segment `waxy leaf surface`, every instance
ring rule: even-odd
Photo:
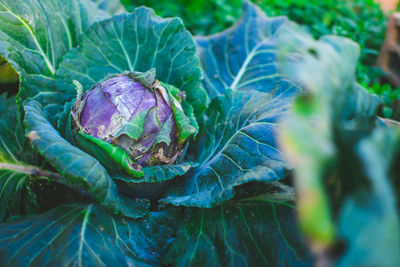
[[[285,161],[276,141],[276,130],[282,117],[293,98],[299,93],[299,89],[281,76],[277,67],[276,36],[279,27],[285,22],[285,18],[268,18],[253,4],[246,2],[244,6],[244,14],[237,24],[224,32],[208,37],[201,37],[197,38],[199,54],[206,77],[204,81],[204,85],[213,100],[206,114],[207,118],[200,128],[200,132],[195,142],[190,144],[189,151],[189,158],[200,165],[190,173],[178,184],[168,190],[162,202],[175,205],[203,207],[211,207],[234,197],[234,187],[252,181],[260,181],[269,182],[285,178],[290,167]],[[229,67],[236,66],[234,70]]]
[[[110,177],[104,167],[94,158],[68,142],[60,136],[60,135],[45,117],[40,104],[33,100],[24,105],[25,113],[25,122],[27,134],[32,136],[31,141],[33,146],[66,180],[66,182],[72,185],[76,185],[82,189],[87,190],[92,194],[94,198],[111,212],[121,214],[135,218],[144,216],[148,211],[149,202],[143,201],[137,201],[123,198],[119,196],[114,182]]]
[[[55,0],[1,0],[0,5],[0,37],[2,41],[0,45],[0,53],[9,61],[20,76],[20,88],[19,99],[23,101],[27,98],[34,98],[43,105],[47,113],[54,115],[61,111],[65,101],[70,94],[65,86],[58,86],[56,71],[63,57],[71,48],[76,46],[80,34],[96,20],[107,18],[109,14],[98,8],[92,1],[74,0],[69,1]]]
[[[266,202],[244,202],[226,203],[212,209],[186,208],[185,213],[185,223],[181,227],[176,238],[166,256],[164,262],[180,266],[303,266],[307,266],[311,263],[311,259],[305,247],[305,243],[297,228],[294,210],[290,207]]]
[[[151,9],[143,7],[136,9],[133,13],[117,15],[110,19],[92,25],[82,36],[79,42],[79,48],[73,50],[66,55],[57,74],[70,81],[75,80],[79,81],[83,86],[85,92],[108,75],[121,73],[125,71],[145,72],[153,68],[156,68],[156,78],[163,82],[173,85],[187,94],[187,100],[195,110],[196,114],[200,114],[207,105],[207,96],[200,83],[202,76],[199,62],[196,56],[196,47],[194,41],[189,32],[185,29],[181,20],[176,18],[172,19],[163,19],[155,15]]]
[[[0,225],[0,265],[26,266],[30,265],[85,266],[160,266],[159,258],[165,251],[170,241],[170,237],[174,232],[171,217],[175,215],[166,211],[162,212],[153,212],[139,220],[134,220],[111,215],[98,205],[92,204],[76,204],[58,207],[40,215],[16,223]]]
[[[214,35],[203,37],[197,37],[196,40],[199,52],[198,52],[204,73],[205,78],[203,84],[210,98],[224,94],[228,88],[241,91],[252,90],[256,90],[264,92],[270,92],[274,90],[280,91],[280,87],[286,88],[287,84],[282,79],[278,72],[276,48],[276,37],[280,27],[287,21],[287,17],[279,17],[267,18],[263,11],[255,5],[246,1],[243,7],[243,15],[234,26],[220,33]]]

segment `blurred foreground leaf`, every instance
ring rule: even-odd
[[[388,175],[393,154],[398,151],[400,138],[397,130],[388,128],[379,122],[376,114],[379,103],[378,97],[370,94],[355,82],[355,70],[359,53],[358,45],[349,40],[333,36],[327,36],[316,41],[296,27],[292,26],[281,32],[282,69],[291,79],[307,90],[305,94],[297,98],[280,131],[281,143],[290,161],[295,167],[295,178],[301,227],[310,240],[312,248],[317,256],[317,264],[331,264],[335,262],[341,266],[398,266],[399,262],[398,253],[400,244],[399,221],[395,199]],[[334,252],[338,250],[344,252],[336,259]]]

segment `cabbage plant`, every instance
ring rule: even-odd
[[[191,105],[185,102],[186,109],[191,118],[187,117],[182,106],[185,96],[183,92],[171,85],[159,83],[155,78],[155,68],[145,73],[129,73],[117,75],[97,84],[83,95],[79,94],[72,108],[71,113],[73,125],[71,125],[77,143],[86,151],[93,154],[102,153],[104,157],[98,159],[110,170],[123,171],[135,177],[141,177],[145,174],[141,171],[143,166],[151,166],[175,163],[182,155],[185,144],[188,138],[196,134],[198,126]],[[77,84],[79,92],[81,85]]]
[[[296,85],[281,75],[277,63],[277,34],[288,21],[285,17],[267,18],[257,6],[246,2],[240,19],[234,26],[218,34],[193,38],[178,18],[160,18],[150,8],[140,7],[131,13],[123,13],[108,1],[60,0],[0,0],[0,53],[19,74],[20,84],[18,96],[2,94],[0,98],[0,220],[0,265],[27,266],[43,265],[104,266],[160,265],[199,266],[209,265],[266,266],[309,265],[312,259],[295,224],[294,191],[286,179],[291,168],[277,145],[276,131],[293,98],[301,92]]]

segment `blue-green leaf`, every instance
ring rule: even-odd
[[[161,81],[175,86],[187,94],[187,101],[192,104],[197,114],[201,113],[207,105],[207,96],[200,83],[202,76],[199,62],[196,56],[196,47],[193,39],[188,31],[186,31],[180,19],[163,19],[155,15],[151,9],[142,7],[137,9],[131,14],[122,14],[101,22],[95,23],[82,35],[78,48],[74,49],[66,55],[57,73],[68,81],[77,80],[83,85],[84,91],[89,89],[108,75],[121,73],[125,71],[145,72],[153,68],[156,68],[156,77]]]
[[[367,189],[362,185],[354,189],[354,193],[347,198],[340,211],[338,228],[339,236],[347,242],[347,248],[343,255],[338,261],[338,266],[400,266],[400,260],[400,225],[399,214],[397,204],[391,184],[388,176],[389,170],[394,152],[397,152],[400,144],[400,136],[397,129],[382,128],[374,131],[371,136],[362,140],[356,147],[358,155],[362,161],[365,175],[368,179],[369,186]]]
[[[176,176],[181,176],[186,174],[194,165],[192,162],[185,162],[180,164],[168,165],[147,166],[142,169],[143,176],[139,178],[134,177],[118,176],[113,176],[112,178],[117,181],[122,181],[119,185],[119,190],[126,195],[131,196],[141,196],[146,197],[150,199],[159,199],[161,193],[173,183],[173,179],[180,179]]]
[[[282,125],[280,133],[282,146],[294,168],[295,183],[298,194],[297,203],[301,228],[311,244],[311,248],[320,262],[329,262],[338,266],[399,266],[400,259],[396,251],[400,251],[400,223],[393,191],[389,183],[389,175],[392,169],[391,163],[394,152],[398,151],[400,139],[398,129],[389,129],[377,123],[377,109],[380,101],[355,82],[355,70],[359,53],[358,45],[350,40],[333,36],[324,37],[317,41],[297,27],[291,27],[281,31],[281,42],[283,68],[289,76],[307,89],[307,94],[297,99]],[[325,251],[334,251],[339,241],[343,249],[341,255],[330,255]]]
[[[329,111],[319,115],[324,117],[328,120],[332,119],[345,121],[353,119],[362,120],[370,119],[375,120],[377,111],[379,104],[379,99],[376,95],[372,95],[355,81],[355,73],[359,55],[359,48],[358,44],[349,39],[337,36],[324,36],[320,40],[316,41],[299,26],[290,24],[280,30],[278,41],[280,49],[281,67],[286,76],[306,89],[317,98],[322,108]]]
[[[183,175],[188,172],[188,170],[194,165],[190,162],[186,162],[184,163],[171,165],[167,165],[147,166],[142,169],[144,176],[139,178],[133,177],[112,177],[115,179],[122,180],[133,184],[140,183],[160,183],[174,178],[174,177]]]
[[[209,119],[202,128],[195,143],[191,143],[189,154],[199,165],[179,183],[170,188],[161,202],[176,205],[203,207],[210,207],[230,199],[234,196],[234,187],[253,181],[259,181],[270,182],[284,178],[289,167],[277,145],[275,135],[279,120],[286,110],[291,101],[292,95],[297,93],[297,88],[293,86],[287,86],[286,90],[274,95],[257,91],[226,91],[226,96],[214,98],[207,113]]]
[[[60,135],[48,121],[43,113],[41,105],[34,100],[28,102],[24,105],[26,130],[29,137],[35,150],[39,152],[66,180],[68,184],[75,185],[84,190],[88,190],[92,194],[94,198],[111,212],[121,214],[135,218],[144,216],[147,213],[149,204],[145,201],[137,201],[125,199],[119,196],[115,184],[101,164],[93,157],[67,142]]]
[[[280,91],[280,87],[286,87],[284,83],[279,82],[283,80],[277,72],[275,41],[277,32],[283,23],[287,22],[287,17],[281,17],[267,18],[261,9],[247,0],[243,8],[243,15],[233,27],[220,33],[206,37],[196,37],[199,54],[205,77],[203,84],[211,99],[224,94],[229,87],[233,90],[257,90],[265,92],[270,92],[274,90]]]
[[[236,203],[224,203],[220,206],[212,209],[185,208],[185,217],[177,236],[166,256],[164,263],[179,266],[309,266],[312,262],[295,222],[295,214],[292,208],[281,205],[264,202],[240,201]]]
[[[93,204],[77,204],[58,207],[40,215],[16,223],[6,224],[0,224],[0,265],[25,266],[148,266],[160,266],[159,258],[165,251],[174,233],[175,213],[167,211],[159,212],[152,212],[142,219],[134,220],[109,214],[101,206]]]
[[[28,98],[35,98],[45,106],[52,114],[60,111],[64,102],[68,95],[65,87],[59,87],[55,79],[56,70],[64,55],[73,47],[77,46],[77,41],[82,31],[95,21],[109,16],[107,13],[97,8],[93,2],[80,0],[65,1],[61,0],[1,0],[0,5],[0,52],[20,75],[21,80],[19,96],[21,100]]]
[[[199,167],[192,172],[180,183],[168,190],[162,202],[175,205],[210,207],[232,198],[234,194],[234,187],[252,181],[261,181],[268,182],[284,178],[288,166],[277,146],[275,134],[280,118],[286,110],[292,99],[300,91],[295,86],[280,75],[277,65],[276,40],[276,32],[287,19],[282,17],[276,18],[267,18],[258,7],[247,1],[244,5],[244,14],[237,24],[224,32],[208,37],[197,37],[200,58],[205,74],[204,86],[213,100],[207,112],[207,116],[196,141],[189,146],[189,155],[193,161],[199,163]]]

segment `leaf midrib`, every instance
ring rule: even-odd
[[[254,125],[255,124],[269,124],[273,125],[273,123],[267,122],[262,122],[256,121],[244,126],[237,130],[235,132],[224,145],[221,149],[217,150],[214,151],[215,155],[211,157],[211,159],[206,160],[204,164],[203,165],[199,167],[199,169],[203,169],[207,167],[213,163],[224,151],[231,143],[234,138],[244,130]],[[218,150],[218,152],[216,154],[215,152]]]
[[[43,176],[47,177],[54,178],[61,180],[61,176],[57,173],[52,172],[50,171],[44,170],[36,166],[29,165],[25,164],[17,164],[5,162],[0,162],[0,170],[5,170],[12,171],[16,173],[18,173],[30,175]]]
[[[80,239],[78,253],[78,266],[82,266],[82,255],[84,239],[85,234],[86,230],[86,225],[87,227],[88,222],[92,207],[92,204],[87,207],[82,224],[80,235]]]
[[[248,64],[249,65],[255,54],[255,53],[259,47],[264,43],[262,41],[256,45],[250,52],[247,56],[246,59],[242,65],[234,80],[231,84],[230,87],[232,90],[236,89],[236,87],[240,81],[247,68]]]

